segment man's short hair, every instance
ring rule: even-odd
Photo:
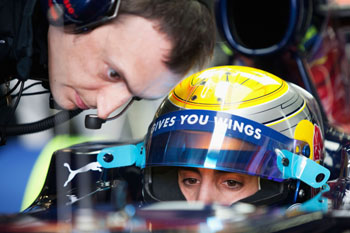
[[[149,20],[156,21],[159,25],[159,31],[167,36],[172,43],[173,47],[165,61],[165,63],[170,70],[176,74],[185,75],[188,71],[196,66],[203,68],[211,58],[213,53],[215,41],[215,25],[214,18],[209,6],[202,3],[197,0],[121,0],[120,10],[119,14],[130,14],[139,16]]]

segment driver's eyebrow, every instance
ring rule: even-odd
[[[189,171],[194,172],[199,174],[200,173],[198,169],[199,168],[185,167],[180,167],[179,169],[178,167],[178,172],[181,171]]]
[[[232,173],[236,174],[238,174],[233,172],[227,171],[217,170],[213,171],[218,174],[234,174]]]
[[[190,167],[180,167],[179,169],[178,167],[178,171],[189,171],[194,172],[199,174],[200,172],[198,168]],[[233,172],[218,170],[214,169],[214,173],[223,174],[228,174],[233,173]]]

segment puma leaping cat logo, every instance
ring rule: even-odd
[[[70,165],[67,163],[62,164],[69,169],[68,170],[70,173],[67,180],[64,184],[64,187],[66,187],[71,180],[79,173],[83,173],[89,171],[89,170],[102,172],[101,165],[97,162],[92,162],[76,170],[71,170]]]

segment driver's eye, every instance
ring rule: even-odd
[[[227,180],[223,183],[226,183],[227,187],[231,188],[232,189],[236,189],[242,187],[243,185],[242,183],[235,180]]]
[[[184,183],[188,185],[196,184],[198,181],[197,179],[193,178],[187,178],[183,180]]]

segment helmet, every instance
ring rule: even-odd
[[[254,68],[239,66],[222,66],[210,68],[190,76],[178,84],[163,101],[157,111],[145,139],[146,159],[144,171],[143,194],[146,202],[159,201],[181,200],[185,199],[179,187],[177,169],[179,167],[206,168],[255,176],[259,177],[260,187],[259,191],[242,201],[254,204],[277,204],[298,203],[306,201],[316,194],[329,178],[329,171],[322,166],[324,158],[323,129],[321,115],[317,104],[312,95],[296,85],[287,82],[267,72]]]

